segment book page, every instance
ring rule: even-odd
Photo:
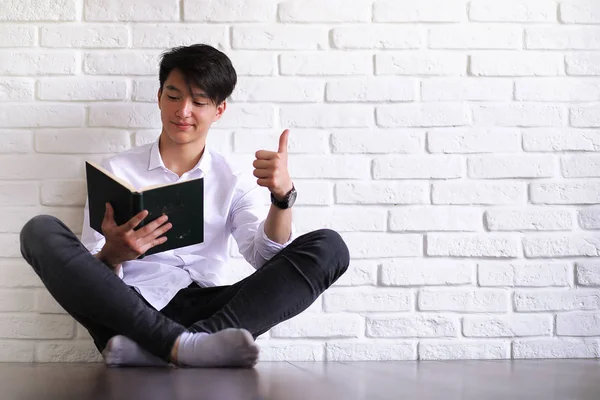
[[[90,161],[85,161],[103,173],[119,183],[123,186],[130,190],[133,194],[134,193],[138,191],[131,185],[126,181],[118,177],[107,170],[98,164],[95,163]]]

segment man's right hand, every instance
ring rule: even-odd
[[[162,235],[172,227],[172,223],[166,223],[168,217],[164,215],[151,222],[138,230],[133,230],[147,217],[148,213],[145,209],[133,217],[129,221],[122,225],[117,225],[114,219],[114,211],[111,205],[107,202],[106,210],[102,224],[102,229],[106,242],[101,251],[95,256],[116,271],[118,271],[122,262],[136,259],[150,248],[166,242],[167,238]]]

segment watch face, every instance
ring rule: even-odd
[[[291,207],[295,202],[297,197],[297,193],[294,189],[290,194],[288,203],[288,207]]]

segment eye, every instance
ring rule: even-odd
[[[178,98],[173,96],[168,95],[170,96],[167,97],[171,100],[178,100]]]
[[[195,102],[193,103],[197,106],[206,106],[207,104],[208,103],[203,103]]]

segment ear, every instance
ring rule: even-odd
[[[221,118],[227,107],[227,103],[226,100],[224,101],[218,105],[217,105],[215,114],[213,118],[213,122],[215,122]]]
[[[157,95],[158,106],[160,110],[161,108],[161,101],[160,101],[162,93],[162,88],[159,88]]]

